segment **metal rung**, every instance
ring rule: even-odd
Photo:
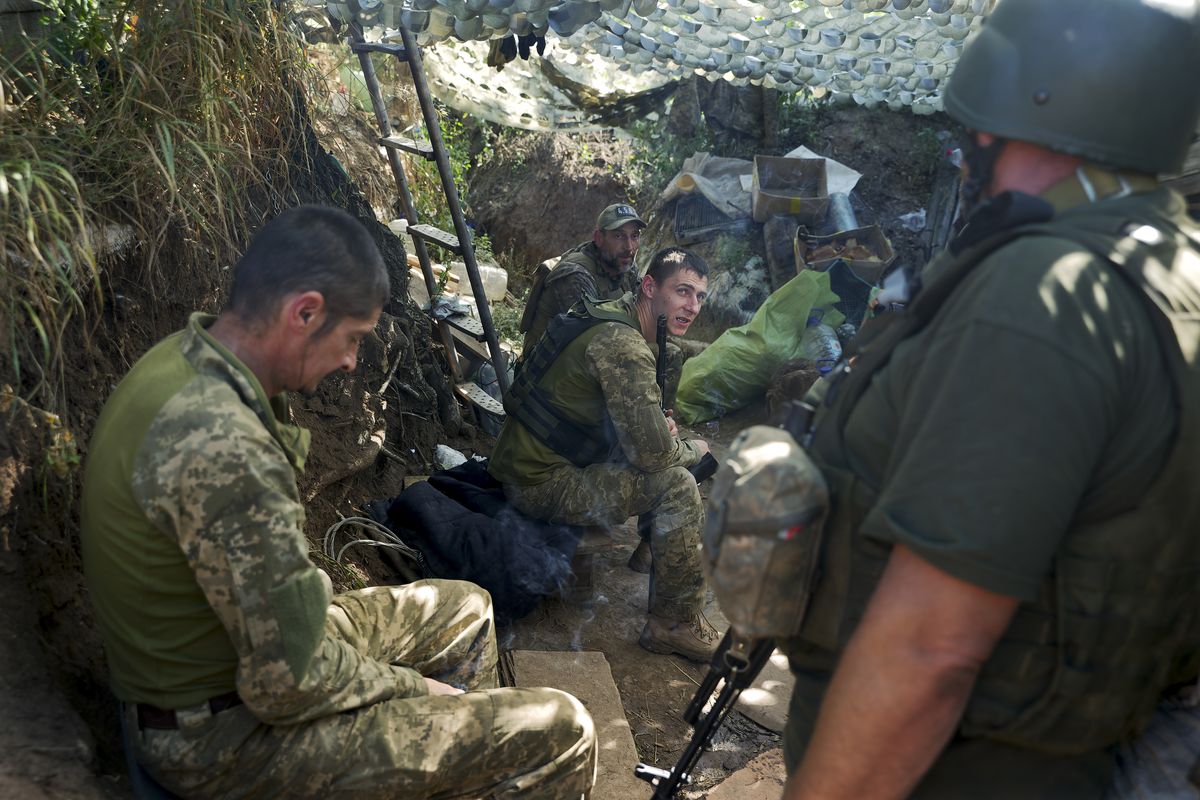
[[[356,53],[365,52],[378,52],[392,55],[403,61],[408,61],[408,53],[402,44],[395,43],[373,42],[363,42],[350,42],[351,50]]]
[[[456,328],[447,326],[453,338],[456,348],[464,357],[491,362],[491,355],[486,345],[478,339],[471,333],[465,333]]]
[[[394,136],[382,137],[378,140],[382,146],[403,151],[417,155],[428,160],[433,160],[435,157],[433,149],[430,143]]]
[[[479,320],[465,313],[457,313],[444,318],[443,321],[453,328],[457,329],[479,341],[484,341],[486,337],[483,327]]]
[[[456,385],[456,392],[463,398],[483,411],[503,418],[505,415],[504,406],[475,383],[471,382],[467,382]]]
[[[409,235],[461,255],[463,250],[457,237],[453,234],[441,230],[431,225],[420,224],[407,227]]]

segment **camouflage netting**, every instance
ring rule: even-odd
[[[860,104],[929,113],[941,109],[941,86],[967,41],[997,0],[759,0],[385,0],[353,0],[327,3],[330,15],[345,22],[356,18],[378,38],[390,38],[401,25],[416,33],[421,45],[441,44],[426,51],[435,92],[449,105],[503,123],[533,129],[578,129],[595,124],[595,115],[572,105],[533,69],[510,66],[500,73],[485,64],[486,45],[465,45],[510,36],[546,35],[546,57],[559,71],[616,99],[697,74],[738,84],[750,83],[787,92],[809,91],[849,98]]]

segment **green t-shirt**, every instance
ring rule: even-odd
[[[82,551],[85,574],[108,658],[113,691],[121,700],[179,709],[236,689],[249,708],[264,722],[290,724],[398,696],[426,694],[424,680],[412,669],[375,662],[325,630],[331,594],[329,580],[310,563],[294,469],[302,468],[308,445],[308,432],[289,424],[283,396],[269,400],[253,373],[204,329],[211,319],[194,314],[186,329],[165,339],[139,360],[106,403],[90,443],[82,500]]]
[[[1135,505],[1164,465],[1178,418],[1169,372],[1143,299],[1107,264],[1069,240],[1040,236],[1014,239],[976,265],[925,329],[900,343],[848,416],[843,435],[848,466],[875,498],[860,526],[861,535],[889,544],[902,544],[944,572],[991,591],[1031,602],[1053,572],[1056,551],[1077,520],[1102,519]],[[955,739],[939,759],[915,797],[958,797],[970,786],[970,797],[1087,797],[1101,794],[1113,762],[1107,752],[1060,758],[983,740]],[[787,739],[790,759],[795,757],[809,737],[829,675],[816,661],[798,675]],[[1163,190],[1105,202],[1110,212],[1136,220],[1149,209],[1171,217],[1181,214],[1178,198]],[[1090,211],[1060,188],[1049,194],[1061,218]],[[931,262],[928,278],[950,263],[948,255]]]
[[[1033,599],[1049,572],[1059,542],[1075,517],[1099,517],[1130,505],[1155,476],[1165,457],[1175,416],[1170,378],[1142,299],[1106,265],[1068,241],[1040,238],[1015,240],[979,264],[927,328],[901,344],[848,418],[845,441],[857,474],[880,495],[860,528],[865,535],[905,545],[942,570],[989,590],[1025,600]]]

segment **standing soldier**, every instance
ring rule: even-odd
[[[1200,508],[1195,484],[1200,449],[1200,233],[1178,195],[1158,185],[1155,175],[1179,169],[1200,115],[1200,11],[1195,0],[1003,0],[964,52],[945,92],[945,111],[967,128],[964,200],[980,201],[960,235],[922,274],[922,286],[902,313],[886,314],[863,331],[854,363],[835,372],[817,414],[810,449],[830,488],[832,505],[808,614],[796,638],[785,643],[796,679],[784,746],[790,773],[785,798],[1101,798],[1113,781],[1115,747],[1139,733],[1166,692],[1196,682],[1200,661]]]

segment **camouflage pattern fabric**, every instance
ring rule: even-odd
[[[599,262],[599,253],[594,243],[589,241],[565,253],[546,277],[536,299],[537,307],[523,342],[523,352],[528,353],[541,338],[550,321],[557,315],[566,312],[585,296],[598,300],[614,300],[629,292],[636,292],[638,284],[638,271],[634,265],[614,279]]]
[[[702,457],[695,443],[671,435],[660,405],[661,395],[655,380],[655,364],[653,351],[640,332],[634,295],[627,295],[619,300],[601,304],[600,310],[629,316],[629,325],[616,321],[598,324],[576,337],[554,360],[538,384],[558,414],[578,424],[589,426],[609,416],[626,466],[646,472],[696,464]],[[489,462],[489,472],[504,484],[538,485],[555,476],[559,468],[573,464],[537,438],[512,414],[506,420]]]
[[[589,717],[574,699],[553,690],[494,690],[495,647],[489,596],[471,583],[429,582],[398,588],[379,588],[333,597],[328,578],[309,561],[294,470],[302,465],[308,439],[302,430],[286,423],[286,407],[267,400],[255,376],[205,331],[206,317],[193,316],[187,329],[149,351],[115,391],[97,425],[85,478],[83,524],[85,569],[112,668],[114,690],[122,701],[178,710],[179,731],[145,730],[134,736],[138,757],[164,785],[190,796],[308,795],[327,790],[360,796],[458,797],[490,793],[495,796],[580,797],[591,784],[594,735]],[[236,689],[245,704],[212,716],[203,700]],[[467,695],[428,697],[424,675],[472,690]]]
[[[597,464],[581,469],[571,466],[562,467],[551,480],[534,486],[504,485],[506,496],[513,505],[529,516],[555,523],[612,527],[622,524],[632,516],[653,511],[653,523],[649,540],[652,554],[649,609],[651,613],[671,620],[689,620],[702,608],[705,591],[701,562],[700,530],[703,523],[703,508],[695,480],[685,467],[676,466],[655,472],[645,472],[618,464]]]
[[[245,705],[212,715],[204,705],[177,713],[181,726],[179,731],[143,730],[132,736],[139,761],[164,785],[188,797],[314,796],[436,798],[470,797],[575,799],[588,796],[595,774],[595,731],[590,717],[574,697],[554,689],[496,689],[496,651],[490,601],[485,591],[468,582],[428,580],[401,587],[377,587],[336,596],[328,612],[324,631],[367,658],[384,663],[405,664],[424,674],[468,691],[464,695],[397,698],[326,715],[302,725],[274,726],[261,723]],[[136,731],[136,719],[128,709],[130,729]]]
[[[653,561],[650,582],[650,613],[674,620],[690,620],[701,609],[705,590],[700,556],[703,507],[696,483],[687,468],[702,458],[694,442],[672,436],[661,408],[652,349],[638,329],[635,297],[631,294],[602,305],[603,310],[628,314],[630,325],[615,321],[598,324],[572,341],[555,360],[539,384],[562,414],[581,422],[609,415],[620,445],[622,461],[578,468],[536,440],[516,417],[508,417],[488,468],[503,484],[508,500],[525,514],[548,522],[609,527],[620,525],[634,515],[652,512],[654,519],[650,538]]]

